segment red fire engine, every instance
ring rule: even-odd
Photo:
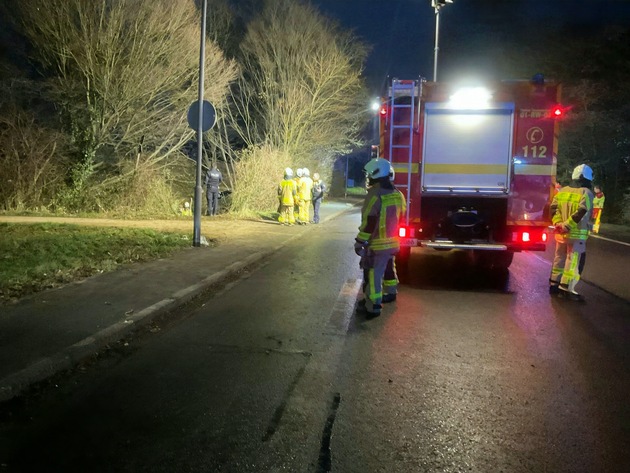
[[[515,252],[524,251],[544,251],[547,241],[548,211],[555,185],[558,120],[564,111],[559,104],[560,86],[537,75],[532,81],[505,81],[492,84],[485,88],[455,88],[452,84],[417,80],[392,80],[380,111],[380,155],[391,162],[395,171],[395,185],[407,198],[407,210],[400,230],[401,250],[397,260],[398,266],[406,264],[412,247],[419,246],[445,250],[457,249],[472,250],[480,263],[486,267],[508,268]]]

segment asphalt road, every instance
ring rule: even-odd
[[[388,305],[382,316],[371,321],[354,311],[361,276],[351,244],[360,218],[357,211],[316,228],[265,262],[259,268],[103,354],[94,362],[55,380],[49,388],[0,409],[0,471],[177,472],[344,472],[607,472],[630,472],[630,411],[626,399],[630,391],[629,302],[585,282],[586,305],[552,298],[546,293],[549,264],[541,254],[518,254],[508,274],[480,273],[463,254],[422,250],[412,255],[410,276],[394,305]],[[588,260],[592,273],[600,263],[594,248]]]
[[[587,283],[601,288],[627,301],[630,301],[630,280],[627,276],[627,270],[630,266],[630,243],[601,236],[591,236],[587,242],[587,262],[584,269],[583,278]]]

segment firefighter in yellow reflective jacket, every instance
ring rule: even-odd
[[[584,300],[583,296],[575,292],[576,285],[580,278],[579,265],[580,257],[585,251],[593,205],[593,196],[592,189],[593,172],[589,166],[583,164],[578,166],[573,170],[571,183],[561,189],[554,197],[550,208],[551,218],[555,228],[556,250],[551,272],[549,292],[574,300]]]
[[[302,176],[298,182],[298,192],[299,208],[298,223],[305,225],[310,223],[310,210],[312,195],[313,181],[310,176],[310,172],[308,168],[302,168]]]
[[[605,196],[600,186],[594,186],[593,213],[592,219],[593,221],[593,227],[592,231],[597,234],[599,231],[601,220],[601,216],[604,206],[605,200]]]
[[[294,225],[295,221],[294,212],[293,212],[295,200],[297,195],[297,190],[295,182],[293,178],[293,172],[291,168],[285,168],[284,178],[280,183],[278,187],[278,193],[280,204],[279,219],[278,217],[279,222],[285,225]]]
[[[299,188],[301,179],[303,175],[303,168],[298,168],[295,173],[294,180],[297,192],[294,201],[294,221],[299,221]]]
[[[370,316],[379,316],[382,309],[382,303],[395,301],[397,291],[397,279],[395,269],[395,256],[399,250],[398,226],[401,218],[405,211],[405,199],[401,192],[394,187],[393,182],[394,171],[389,162],[381,158],[376,158],[369,161],[364,167],[369,187],[362,209],[362,219],[358,234],[355,240],[355,251],[361,258],[361,266],[364,271],[364,300],[359,302],[359,307],[365,309]]]

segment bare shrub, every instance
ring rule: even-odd
[[[163,171],[146,167],[143,167],[128,183],[124,191],[114,203],[112,210],[115,214],[138,217],[148,217],[170,215],[177,215],[178,204],[181,199],[171,184],[168,173],[165,175]]]
[[[38,125],[33,117],[27,113],[14,109],[11,113],[5,112],[0,117],[0,173],[2,180],[0,187],[0,206],[5,210],[22,210],[38,208],[47,206],[55,192],[64,187],[65,167],[64,151],[65,147],[64,137],[57,132]]]
[[[241,158],[235,165],[236,179],[236,186],[231,197],[231,210],[240,215],[252,215],[259,211],[277,211],[278,201],[277,188],[283,177],[284,169],[291,166],[291,159],[289,155],[269,146],[253,147],[243,152]]]

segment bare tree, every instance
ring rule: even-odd
[[[247,138],[250,142],[267,143],[294,156],[312,156],[317,151],[326,150],[324,154],[340,153],[355,143],[359,132],[367,117],[367,94],[361,75],[362,66],[367,53],[365,46],[307,3],[293,0],[266,0],[259,17],[250,22],[241,48],[244,73],[241,83],[241,108],[248,133]]]
[[[275,209],[277,205],[276,188],[284,167],[296,164],[323,169],[331,164],[333,157],[347,151],[358,142],[360,132],[368,117],[368,98],[361,74],[367,50],[351,33],[341,30],[337,24],[323,16],[309,4],[298,0],[265,0],[262,10],[247,26],[246,34],[241,46],[241,64],[243,72],[234,95],[234,115],[231,122],[247,146],[235,168],[236,192],[232,208],[236,213]]]
[[[80,152],[79,166],[90,176],[98,172],[98,182],[92,180],[90,187],[111,187],[133,176],[143,167],[157,168],[170,165],[170,159],[193,134],[186,124],[186,109],[197,98],[200,16],[193,0],[23,0],[17,3],[25,33],[32,43],[34,58],[44,69],[43,73],[49,78],[49,97],[62,111],[73,140]],[[230,82],[237,77],[237,64],[226,59],[217,45],[210,41],[206,51],[206,97],[220,110],[225,106]]]

